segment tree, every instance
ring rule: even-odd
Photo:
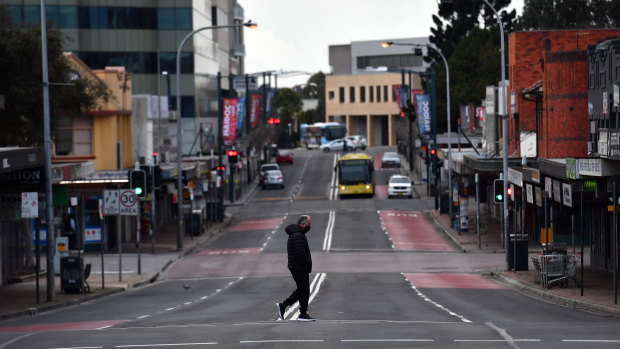
[[[280,120],[280,124],[276,126],[276,138],[279,144],[284,144],[289,134],[288,124],[292,123],[293,117],[297,116],[302,111],[302,99],[297,93],[290,88],[282,88],[277,90],[276,106],[275,108],[277,116]]]
[[[525,0],[522,14],[518,19],[517,27],[522,30],[550,30],[600,28],[615,28],[619,24],[620,18],[620,0]]]
[[[311,109],[302,111],[298,118],[299,124],[304,123],[312,124],[318,122],[324,122],[326,113],[325,110],[325,74],[320,71],[311,76],[301,90],[300,94],[303,99],[318,99],[318,104],[316,109]]]
[[[450,71],[451,113],[458,115],[458,105],[470,102],[479,103],[484,96],[486,85],[496,84],[501,78],[500,64],[501,60],[499,53],[500,45],[500,37],[499,28],[494,12],[481,0],[454,0],[452,5],[444,5],[440,3],[438,15],[432,16],[435,27],[431,28],[432,34],[429,39],[432,44],[439,49],[447,60]],[[427,60],[434,62],[431,68],[436,70],[436,88],[437,98],[438,132],[447,130],[447,119],[439,116],[446,114],[446,79],[444,62],[436,52],[429,50]],[[516,10],[508,12],[504,9],[512,2],[509,0],[489,0],[490,4],[499,12],[504,29],[505,36],[513,30],[513,22],[516,16]],[[452,129],[456,129],[457,117],[451,117]]]
[[[42,146],[44,142],[43,131],[43,100],[41,44],[41,28],[28,23],[16,28],[12,23],[5,6],[0,6],[0,94],[5,96],[5,109],[0,111],[0,127],[4,135],[0,140],[0,146]],[[59,115],[82,115],[85,111],[94,109],[100,99],[105,100],[109,97],[104,86],[86,79],[70,80],[69,73],[71,69],[63,56],[62,43],[66,39],[57,28],[48,25],[47,36],[49,82],[54,83],[70,83],[74,85],[51,85],[50,90],[50,115],[52,130],[54,129]]]

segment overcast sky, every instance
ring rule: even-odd
[[[431,16],[437,12],[438,0],[237,0],[245,11],[245,19],[258,23],[259,27],[253,30],[245,29],[246,63],[246,72],[250,73],[274,70],[317,72],[329,73],[328,54],[328,45],[347,44],[353,41],[393,39],[415,37],[428,37],[433,24]],[[278,87],[290,86],[306,82],[309,76],[300,75],[296,77],[278,77]],[[523,6],[523,0],[512,0],[512,7],[520,13]]]

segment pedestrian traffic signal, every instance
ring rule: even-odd
[[[401,108],[401,118],[406,116],[409,120],[411,122],[415,122],[416,120],[416,112],[415,107],[412,103],[410,99],[407,99],[403,106]]]
[[[505,198],[504,195],[504,181],[501,179],[497,179],[495,180],[494,181],[494,202],[497,203],[503,203]]]
[[[129,170],[130,187],[135,193],[137,197],[143,198],[147,196],[148,191],[146,173],[142,170]]]
[[[238,154],[237,150],[236,150],[232,149],[234,150],[229,150],[227,151],[228,161],[231,164],[236,164],[238,161]]]
[[[162,170],[160,165],[157,165],[153,167],[153,183],[155,188],[157,188],[161,187],[161,183],[163,178],[163,170]]]

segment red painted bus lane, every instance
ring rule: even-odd
[[[451,273],[405,273],[404,275],[416,288],[448,288],[452,289],[456,288],[467,289],[506,289],[506,287],[477,274]]]
[[[276,218],[270,218],[251,220],[242,221],[237,223],[227,230],[231,232],[240,231],[266,230],[272,229],[276,229],[275,228],[282,223],[283,218],[280,217]]]
[[[393,243],[394,249],[399,250],[445,251],[452,251],[453,249],[444,241],[430,224],[426,220],[421,212],[413,211],[379,211],[381,219],[388,234]]]
[[[81,330],[93,330],[112,326],[126,321],[128,320],[109,320],[105,321],[94,321],[78,322],[66,323],[44,324],[31,325],[8,327],[0,328],[0,332],[4,333],[19,332],[33,332],[56,331]]]

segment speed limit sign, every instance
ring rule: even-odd
[[[130,189],[125,190],[121,190],[120,201],[120,209],[119,215],[138,215],[138,200],[136,195],[134,191]]]

